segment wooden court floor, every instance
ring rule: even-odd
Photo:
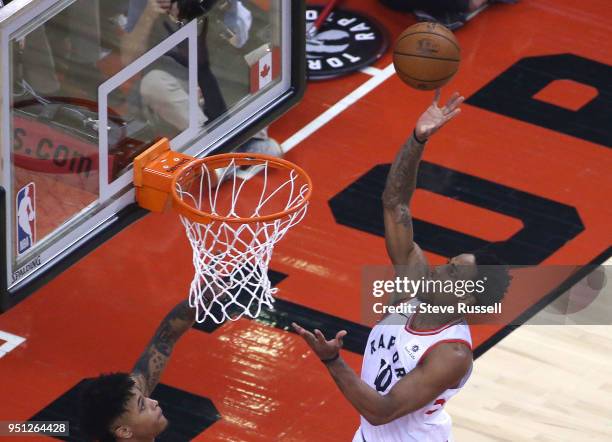
[[[454,435],[457,441],[483,442],[488,441],[539,441],[543,442],[572,441],[607,441],[612,437],[612,422],[607,404],[611,387],[612,363],[612,328],[601,317],[612,318],[612,290],[609,285],[585,308],[559,318],[559,312],[565,312],[589,282],[582,280],[486,353],[476,360],[474,369],[479,375],[470,380],[465,389],[449,404],[448,411],[454,418]],[[612,258],[604,267],[608,282],[612,276]]]
[[[463,113],[428,144],[414,207],[417,239],[435,265],[463,247],[495,241],[504,241],[503,252],[512,264],[567,265],[527,295],[515,292],[507,320],[527,319],[552,298],[547,295],[586,263],[601,263],[610,256],[612,207],[608,202],[612,189],[609,116],[612,111],[612,49],[608,40],[612,25],[608,0],[524,0],[515,6],[495,5],[456,33],[463,50],[460,71],[443,95],[457,89],[468,98]],[[387,263],[381,231],[380,195],[387,166],[433,95],[407,89],[390,71],[390,54],[384,56],[367,72],[309,85],[303,102],[273,125],[270,133],[284,144],[288,158],[310,172],[316,187],[307,218],[277,246],[271,265],[271,278],[279,289],[276,310],[255,321],[242,320],[216,327],[206,324],[190,331],[178,345],[156,393],[176,432],[160,440],[323,442],[350,441],[359,420],[321,366],[287,326],[292,319],[331,333],[345,327],[349,332],[343,357],[358,371],[368,330],[361,313],[361,279],[364,266]],[[26,339],[0,359],[0,420],[72,419],[79,383],[85,378],[109,371],[129,370],[166,312],[186,295],[192,275],[191,253],[178,219],[173,214],[149,215],[134,223],[0,318],[0,332]],[[456,419],[457,441],[602,441],[611,439],[608,400],[600,391],[609,392],[611,327],[585,331],[563,326],[557,331],[539,326],[521,327],[513,332],[503,323],[473,328],[477,361],[471,382],[448,408]],[[343,6],[370,13],[385,25],[392,39],[415,20],[409,15],[391,11],[370,0],[347,0]]]

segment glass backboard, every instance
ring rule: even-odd
[[[157,10],[146,0],[15,0],[0,10],[0,49],[3,98],[0,109],[3,201],[3,279],[0,308],[6,310],[123,226],[147,212],[134,205],[132,159],[162,137],[170,138],[172,149],[199,157],[239,145],[298,101],[304,91],[304,5],[290,0],[196,0],[172,4],[170,11]]]

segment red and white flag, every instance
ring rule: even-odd
[[[268,51],[256,62],[251,67],[251,92],[254,93],[266,87],[273,79],[273,59],[272,52]]]

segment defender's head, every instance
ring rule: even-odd
[[[84,387],[81,396],[81,426],[88,435],[99,442],[110,442],[133,439],[146,440],[152,440],[165,429],[168,423],[157,401],[144,396],[133,378],[128,373],[113,373],[111,374],[104,374],[94,379],[90,379]]]
[[[461,302],[470,305],[481,305],[485,306],[492,305],[502,300],[508,288],[512,278],[509,272],[508,267],[496,254],[492,252],[490,246],[470,253],[463,253],[452,258],[444,265],[432,267],[429,279],[435,281],[435,290],[418,294],[419,300],[434,305],[456,305]],[[439,290],[439,286],[448,287],[452,284],[454,288],[452,296],[447,290]]]

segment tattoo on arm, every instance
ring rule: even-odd
[[[189,306],[186,300],[176,306],[164,319],[159,326],[155,334],[133,368],[133,373],[137,376],[141,376],[145,384],[146,391],[144,393],[148,395],[154,390],[167,363],[174,347],[177,341],[193,324],[195,320],[195,312]]]
[[[143,394],[149,396],[153,391],[158,383],[162,373],[168,360],[168,357],[161,354],[154,349],[147,348],[141,357],[137,362],[133,370],[134,375],[141,377],[144,384],[143,387]]]
[[[171,312],[167,315],[166,319],[171,319],[169,320],[176,319],[191,322],[191,326],[195,320],[195,310],[189,306],[188,300],[185,300],[176,305]]]
[[[387,178],[385,189],[383,193],[383,204],[386,209],[393,209],[400,205],[408,205],[416,187],[418,168],[424,149],[424,144],[417,142],[412,135],[400,150],[397,155],[392,165]],[[398,222],[403,222],[406,217],[405,216],[398,216]]]
[[[394,218],[396,223],[401,224],[406,228],[410,227],[412,221],[411,212],[406,204],[400,204],[394,207]]]

